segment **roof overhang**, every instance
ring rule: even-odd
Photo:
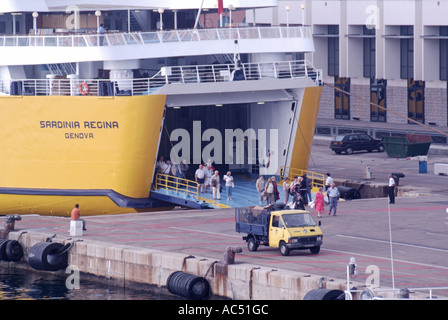
[[[48,7],[45,0],[19,0],[21,1],[13,0],[2,0],[0,4],[0,13],[4,13],[25,12],[35,12],[33,11],[41,12],[45,12],[50,11]]]

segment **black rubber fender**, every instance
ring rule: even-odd
[[[183,271],[177,271],[169,275],[167,279],[167,287],[170,292],[177,295],[182,296],[188,299],[194,300],[198,300],[203,299],[209,296],[210,292],[210,287],[208,282],[205,278],[182,272]]]
[[[28,262],[31,267],[37,270],[55,271],[67,268],[68,258],[68,251],[64,249],[64,245],[60,243],[46,242],[42,242],[38,243],[31,247],[30,252],[28,256]]]
[[[0,239],[0,260],[7,261],[8,258],[6,252],[6,247],[9,240],[5,239]]]
[[[6,245],[6,254],[8,261],[12,261],[16,262],[22,259],[24,253],[22,245],[17,241],[15,240],[9,240]]]
[[[340,290],[320,289],[314,289],[308,292],[307,292],[303,299],[304,300],[345,300],[345,296],[344,292]]]

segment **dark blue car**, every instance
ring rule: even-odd
[[[376,149],[379,153],[384,151],[384,147],[381,140],[375,139],[370,136],[366,134],[348,134],[346,135],[341,135],[335,136],[332,140],[330,144],[330,149],[337,154],[344,152],[347,154],[351,154],[355,151],[366,151],[370,152]]]

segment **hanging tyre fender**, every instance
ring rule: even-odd
[[[6,252],[6,247],[9,240],[5,239],[0,239],[0,260],[7,261],[8,258]]]
[[[169,291],[174,294],[182,296],[188,299],[197,300],[203,299],[209,296],[210,292],[209,282],[204,278],[189,274],[179,271],[177,271],[169,275],[167,279],[167,287]]]
[[[319,289],[314,289],[308,292],[307,292],[303,299],[304,300],[345,300],[345,296],[343,291],[339,290]]]
[[[67,268],[68,258],[68,248],[69,244],[64,245],[60,243],[46,242],[41,242],[43,243],[38,243],[31,247],[30,252],[28,256],[28,262],[31,267],[37,270],[55,271]]]
[[[16,262],[20,260],[23,256],[24,254],[22,245],[17,241],[15,240],[9,240],[6,245],[6,254],[8,261],[12,261]]]

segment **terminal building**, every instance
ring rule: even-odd
[[[307,58],[318,68],[323,70],[324,85],[320,106],[318,121],[353,124],[357,119],[372,126],[392,126],[413,130],[420,127],[415,123],[446,132],[448,123],[448,92],[447,88],[448,68],[448,0],[305,0],[301,1],[280,1],[276,9],[261,9],[254,13],[248,11],[248,22],[255,20],[258,25],[271,20],[281,25],[309,25],[312,29],[315,46],[315,52],[307,54]],[[440,135],[434,142],[447,143],[446,136]]]

